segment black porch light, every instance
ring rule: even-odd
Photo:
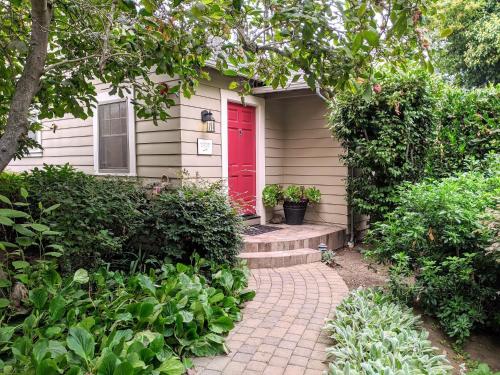
[[[214,133],[215,131],[215,118],[212,112],[208,110],[203,110],[201,113],[201,118],[202,122],[206,124],[206,132],[210,133]]]

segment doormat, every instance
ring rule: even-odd
[[[279,230],[283,228],[278,227],[256,224],[254,225],[249,226],[243,231],[244,235],[250,236],[254,236]]]

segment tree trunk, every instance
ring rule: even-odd
[[[0,139],[0,171],[3,171],[14,156],[18,147],[19,140],[27,134],[29,125],[28,120],[29,110],[34,97],[38,92],[40,88],[40,79],[43,73],[47,55],[49,29],[52,16],[52,5],[46,0],[31,0],[32,10],[32,19],[30,49],[24,67],[23,72],[16,85],[15,91],[11,101],[10,108],[4,133]]]

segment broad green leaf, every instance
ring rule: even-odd
[[[101,358],[100,364],[97,370],[97,375],[114,375],[114,370],[115,372],[118,362],[118,358],[113,352],[109,351]]]
[[[0,216],[2,216],[12,218],[29,218],[29,216],[27,213],[20,211],[12,209],[0,209]]]
[[[143,288],[147,290],[154,296],[156,292],[156,288],[150,277],[146,276],[148,275],[141,274],[137,276],[137,278],[140,284]]]
[[[9,218],[5,216],[0,216],[0,225],[11,226],[14,224],[14,221]]]
[[[58,367],[56,362],[52,359],[47,358],[38,364],[35,374],[38,375],[59,375],[60,371]]]
[[[87,362],[93,358],[94,354],[94,348],[95,344],[94,340],[92,336],[89,332],[84,329],[80,327],[71,327],[69,330],[69,334],[67,338],[67,347],[71,350],[77,355],[83,359]]]
[[[223,74],[227,76],[234,77],[238,75],[237,71],[236,71],[232,69],[225,69],[223,72]]]
[[[234,328],[234,324],[231,318],[224,316],[222,316],[214,320],[210,321],[210,330],[216,333],[222,333],[227,332]]]
[[[32,354],[36,363],[39,364],[46,356],[49,353],[48,348],[48,340],[46,339],[39,339],[33,346],[33,350]]]
[[[9,205],[13,205],[12,204],[11,200],[7,197],[1,194],[0,195],[0,201]]]
[[[19,246],[24,247],[28,247],[34,244],[35,243],[33,239],[29,237],[17,237],[16,240],[16,242]]]
[[[240,298],[241,302],[244,302],[252,300],[255,297],[256,293],[255,291],[245,291],[247,292],[243,292],[240,294]]]
[[[239,84],[237,83],[239,82],[233,81],[229,84],[228,88],[231,90],[235,90],[234,89],[238,88]]]
[[[57,321],[61,319],[64,314],[67,302],[61,295],[57,295],[50,301],[49,308],[50,319],[53,321]]]
[[[15,231],[24,236],[29,237],[34,237],[35,235],[35,233],[27,228],[26,227],[26,226],[18,224],[15,224],[12,226]]]
[[[24,269],[30,266],[30,264],[28,262],[24,261],[14,261],[11,263],[13,267],[17,270],[22,269]]]
[[[45,331],[45,336],[49,338],[56,336],[61,333],[62,330],[61,327],[57,326],[49,326]]]
[[[230,271],[226,269],[224,269],[217,272],[214,276],[214,278],[218,279],[219,283],[227,290],[225,291],[231,291],[232,289],[233,284],[234,280],[232,275]]]
[[[379,41],[379,35],[376,31],[372,30],[364,30],[362,34],[364,39],[367,40],[370,46],[375,47],[378,45]]]
[[[48,230],[51,229],[47,226],[42,224],[37,223],[33,223],[29,225],[30,227],[39,232],[43,232]]]
[[[50,340],[49,343],[48,348],[51,358],[55,359],[58,357],[65,355],[67,352],[66,348],[62,342],[53,340]]]
[[[23,187],[20,188],[20,193],[23,198],[26,199],[28,196],[29,195],[27,190]]]
[[[168,360],[167,360],[160,365],[157,370],[162,374],[169,375],[180,375],[184,374],[185,370],[185,368],[181,361],[176,357],[171,356]]]
[[[6,279],[0,279],[0,288],[10,287],[12,284],[10,280]]]
[[[0,309],[2,309],[9,306],[10,305],[10,301],[8,299],[4,298],[0,298]]]
[[[178,315],[180,315],[182,319],[183,323],[188,323],[192,321],[193,319],[193,314],[187,311],[183,310],[182,310],[178,312]]]
[[[141,303],[139,309],[138,313],[138,317],[140,321],[144,321],[152,315],[154,309],[154,305],[151,303]]]
[[[216,294],[211,297],[210,296],[209,302],[210,304],[214,304],[224,299],[224,294],[222,293],[216,293]]]
[[[14,326],[3,326],[5,327],[0,327],[0,343],[4,343],[10,341],[16,329],[16,327]]]
[[[33,304],[35,308],[39,309],[39,310],[43,308],[43,307],[47,301],[48,297],[48,293],[46,289],[47,288],[39,288],[29,291],[29,299]]]
[[[134,369],[132,365],[128,362],[121,362],[123,363],[119,364],[113,373],[113,375],[133,375],[134,373]]]
[[[75,273],[73,277],[73,281],[79,284],[85,284],[89,282],[89,277],[88,272],[84,269],[78,269]]]

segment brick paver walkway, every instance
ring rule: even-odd
[[[320,375],[328,367],[325,363],[325,347],[330,343],[328,338],[322,331],[325,319],[331,315],[335,308],[348,293],[348,288],[340,276],[332,269],[319,262],[284,268],[270,269],[253,269],[249,287],[257,291],[255,299],[247,304],[243,311],[243,319],[228,336],[226,343],[230,351],[229,355],[210,358],[194,358],[197,374],[210,375],[226,374],[230,375],[251,374],[282,375]]]

